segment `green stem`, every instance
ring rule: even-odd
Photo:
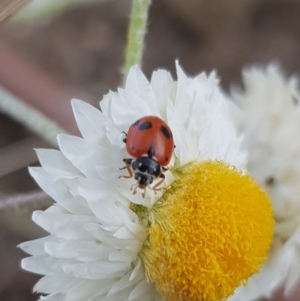
[[[1,87],[0,88],[0,111],[8,115],[22,124],[38,135],[43,138],[51,144],[57,147],[57,142],[56,138],[58,134],[66,132],[61,128],[54,122],[32,107],[29,106],[17,98]]]
[[[141,66],[142,57],[144,44],[144,39],[146,32],[146,28],[148,17],[148,10],[152,0],[133,0],[132,5],[131,15],[129,29],[125,54],[125,64],[123,70],[123,83],[124,85],[129,70],[133,65],[137,65]]]

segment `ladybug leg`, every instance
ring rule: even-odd
[[[144,187],[143,190],[142,197],[145,198],[146,191],[146,187]]]
[[[146,192],[146,186],[141,187],[138,183],[137,184],[133,184],[131,187],[131,190],[133,190],[132,194],[136,194],[137,193],[137,189],[139,188],[143,190],[142,197],[145,198]]]
[[[156,190],[157,191],[164,189],[165,188],[156,188],[158,187],[162,184],[165,179],[165,175],[163,173],[158,177],[162,179],[151,188],[156,194]]]
[[[169,168],[163,167],[162,168],[163,172],[165,172],[169,170]]]
[[[145,196],[146,191],[146,187],[142,187],[137,183],[135,184],[133,184],[131,188],[132,191],[133,189],[133,194],[134,196],[137,192],[137,190],[138,188],[143,189],[142,197],[144,198]]]
[[[137,189],[139,188],[143,190],[142,197],[144,198],[146,194],[146,186],[142,186],[138,183],[135,184],[134,183],[131,187],[131,190],[133,190],[132,195],[133,193],[133,195],[137,193]]]
[[[124,133],[125,137],[124,139],[123,137],[123,142],[126,143],[127,141],[127,133],[124,131],[121,132]]]
[[[135,183],[137,184],[133,184],[131,187],[131,190],[133,190],[133,194],[134,196],[137,192],[138,187],[139,188],[143,190],[142,196],[144,199],[146,192],[146,186],[142,186],[138,183]]]
[[[132,159],[130,158],[126,158],[128,159],[123,159],[123,162],[127,165],[123,166],[125,167],[119,168],[120,170],[127,169],[128,173],[128,175],[124,175],[117,177],[120,178],[132,178],[133,176],[133,172],[131,167]]]
[[[134,196],[137,192],[138,184],[137,182],[135,185],[134,183],[131,187],[131,190],[133,190],[133,194]]]

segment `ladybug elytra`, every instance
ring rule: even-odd
[[[136,194],[138,188],[143,190],[142,196],[145,197],[146,189],[148,185],[152,184],[155,179],[161,179],[154,186],[149,188],[158,192],[160,184],[164,181],[165,177],[164,172],[168,169],[164,167],[167,166],[171,159],[174,148],[174,142],[172,133],[170,127],[160,118],[156,116],[146,116],[139,119],[131,125],[124,140],[128,154],[135,158],[129,158],[123,159],[126,166],[120,169],[127,169],[129,174],[121,177],[128,178],[134,177],[134,179],[138,182],[132,186],[133,194]]]

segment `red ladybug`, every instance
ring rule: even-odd
[[[129,175],[120,177],[129,178],[134,177],[137,183],[132,186],[133,194],[136,194],[138,188],[143,190],[142,196],[145,197],[146,189],[148,185],[152,184],[154,179],[161,179],[154,186],[149,188],[155,191],[159,190],[157,187],[164,181],[165,177],[164,172],[168,169],[164,167],[170,162],[174,148],[174,142],[172,133],[170,128],[163,120],[156,116],[146,116],[139,119],[131,125],[124,140],[128,154],[136,159],[130,158],[123,159],[126,166],[119,169],[127,169],[129,174]]]

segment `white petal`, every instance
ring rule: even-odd
[[[108,187],[108,185],[102,183],[98,183],[90,181],[89,183],[86,182],[82,183],[79,189],[80,194],[87,200],[96,217],[97,217],[101,224],[105,226],[114,226],[118,228],[124,226],[128,222],[133,222],[139,220],[136,214],[126,206],[120,203],[115,197],[116,193]],[[97,184],[97,186],[94,185]]]
[[[71,161],[73,165],[77,167],[85,176],[92,179],[94,178],[96,179],[100,177],[96,170],[94,166],[114,166],[115,162],[111,153],[107,149],[92,142],[89,142],[81,138],[67,135],[58,135],[58,141],[60,148],[65,156]]]
[[[65,264],[63,268],[66,273],[74,276],[75,277],[87,279],[102,280],[112,278],[119,277],[125,274],[130,268],[131,263],[126,261],[120,262],[100,261],[102,262],[84,263]]]
[[[174,84],[174,82],[170,73],[164,70],[159,70],[154,72],[153,73],[151,79],[151,85],[155,94],[155,101],[156,101],[159,108],[160,115],[165,119],[166,118],[166,114],[167,102],[172,95],[172,91]]]
[[[141,221],[140,223],[134,222],[136,223],[126,223],[126,226],[129,231],[135,235],[135,237],[139,238],[140,240],[144,240],[148,234],[148,228],[146,224],[146,221],[143,225]]]
[[[142,275],[139,276],[141,277],[136,277],[134,280],[130,281],[130,277],[131,273],[129,272],[123,276],[119,281],[115,282],[115,283],[110,290],[107,296],[109,297],[110,296],[118,292],[130,287],[134,285],[142,279],[143,279]]]
[[[141,277],[141,275],[144,275],[144,271],[142,269],[142,263],[140,258],[139,258],[137,263],[132,272],[130,276],[130,281],[135,280],[133,279]]]
[[[154,115],[156,113],[152,110],[152,106],[147,103],[146,100],[147,95],[144,95],[144,97],[141,97],[128,90],[120,90],[118,100],[112,102],[111,108],[111,112],[114,123],[114,125],[118,128],[120,132],[124,131],[127,132],[131,124],[135,122],[138,119],[144,116],[150,115]]]
[[[58,301],[63,300],[64,297],[63,294],[59,293],[57,294],[51,294],[47,296],[41,296],[39,300],[48,301]],[[80,300],[73,300],[76,301],[82,301]]]
[[[125,249],[133,252],[136,253],[140,252],[143,246],[143,242],[145,241],[136,241],[134,242],[129,245],[127,245]]]
[[[128,230],[127,226],[123,226],[114,233],[114,237],[121,239],[134,239],[135,237],[135,236],[132,232]]]
[[[144,279],[133,289],[128,299],[129,300],[133,300],[138,298],[140,300],[141,298],[145,299],[145,297],[146,297],[150,294],[151,290],[155,289],[153,287],[153,286],[148,283],[146,279]]]
[[[109,256],[109,260],[112,261],[130,261],[130,262],[135,260],[137,256],[137,253],[132,251],[126,250],[120,250],[112,252],[111,252]]]
[[[92,141],[100,141],[104,139],[107,126],[112,126],[111,120],[104,115],[100,110],[98,110],[89,104],[77,99],[73,99],[72,102],[73,109],[77,124],[82,135],[85,140]]]
[[[38,157],[41,164],[47,172],[51,173],[54,178],[61,178],[65,177],[68,178],[72,178],[78,176],[82,176],[82,175],[78,169],[74,167],[70,161],[66,159],[66,158],[61,152],[57,150],[45,149],[37,149],[36,152]]]
[[[87,205],[86,201],[82,197],[78,196],[79,197],[74,197],[70,192],[68,188],[62,181],[54,181],[50,174],[46,172],[41,168],[37,167],[33,167],[29,169],[30,173],[35,180],[41,188],[59,204],[64,208],[71,213],[76,214],[90,214],[91,212]]]
[[[111,285],[107,285],[107,286],[102,288],[97,292],[90,298],[86,301],[95,301],[99,300],[108,301],[127,301],[130,291],[126,290],[124,290],[108,297],[107,295],[109,291],[112,286],[112,282]]]
[[[34,211],[32,218],[34,222],[35,222],[44,229],[48,232],[59,237],[69,239],[81,239],[92,238],[89,233],[85,230],[84,226],[89,223],[97,221],[94,216],[83,216],[67,214],[60,214],[52,213],[45,211],[46,212],[40,211]]]
[[[116,188],[118,191],[124,198],[125,199],[129,200],[133,203],[146,206],[146,207],[150,207],[152,204],[151,200],[154,193],[151,189],[146,189],[146,193],[145,198],[142,197],[142,193],[143,191],[138,190],[138,191],[134,196],[131,189],[130,188],[136,181],[132,183],[132,182],[127,179],[119,179],[119,180],[116,185]],[[158,191],[157,195],[156,200],[160,197],[162,193],[160,195]]]
[[[31,255],[41,255],[45,254],[44,245],[50,238],[51,240],[51,236],[48,236],[41,238],[26,242],[21,243],[18,247],[19,247],[25,252]]]
[[[61,269],[61,266],[67,261],[63,260],[57,259],[49,255],[39,255],[37,256],[29,257],[22,260],[21,265],[23,269],[30,271],[34,273],[45,275]]]
[[[50,293],[55,294],[60,292],[64,293],[73,286],[78,283],[82,281],[81,279],[77,279],[68,275],[67,275],[61,271],[57,271],[40,279],[34,287],[33,291],[40,293]]]
[[[111,118],[111,106],[112,100],[117,93],[110,91],[109,92],[109,93],[103,96],[103,98],[100,103],[101,110],[105,116],[107,116],[110,120]]]
[[[110,284],[111,284],[112,280],[100,280],[102,281],[89,279],[87,280],[83,280],[79,278],[81,281],[66,292],[65,301],[67,301],[80,300],[85,301],[89,300],[90,296],[98,292],[100,288],[105,287]]]
[[[100,241],[109,246],[116,249],[125,249],[126,247],[136,243],[136,239],[119,239],[114,237],[113,234],[105,230],[98,224],[90,223],[92,224],[87,224],[85,225],[85,229],[92,235]]]
[[[143,99],[149,92],[149,88],[150,88],[148,80],[146,78],[139,68],[138,66],[133,66],[130,70],[128,74],[125,87],[126,91],[129,91]]]
[[[51,240],[45,243],[45,251],[49,254],[57,258],[72,259],[76,259],[79,261],[90,262],[105,259],[107,259],[110,253],[113,249],[102,243],[96,240],[68,240],[57,238],[52,238]]]

